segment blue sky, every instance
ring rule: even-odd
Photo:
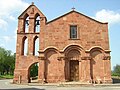
[[[99,21],[106,22],[110,23],[109,24],[109,37],[110,43],[111,57],[111,61],[112,69],[116,64],[120,64],[120,52],[119,54],[120,48],[120,28],[119,30],[120,26],[120,0],[0,0],[0,46],[12,51],[14,53],[16,49],[16,40],[17,22],[18,24],[17,20],[18,16],[32,3],[30,2],[34,2],[37,7],[42,11],[47,18],[48,22],[49,21],[70,11],[72,7],[75,7],[76,11],[77,11],[93,18]]]

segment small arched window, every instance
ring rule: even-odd
[[[38,50],[39,52],[39,40],[38,36],[35,36],[34,40],[34,44],[33,47],[34,45],[33,51],[33,55],[38,56],[39,55]]]
[[[25,33],[28,33],[29,29],[29,16],[27,16],[25,20]]]
[[[38,15],[35,20],[35,32],[40,32],[40,16]]]
[[[22,55],[27,56],[28,50],[28,40],[26,36],[24,38],[23,36],[22,45]]]

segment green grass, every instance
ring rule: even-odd
[[[0,75],[0,79],[13,79],[13,75]]]

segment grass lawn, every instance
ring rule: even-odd
[[[0,79],[13,79],[13,75],[0,75]]]

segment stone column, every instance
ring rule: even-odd
[[[104,59],[104,78],[103,82],[106,83],[112,83],[111,74],[111,67],[110,58],[112,57],[108,56],[104,56],[103,61]]]
[[[83,78],[85,82],[86,80],[89,84],[91,82],[91,78],[90,69],[90,63],[91,57],[90,56],[86,56],[81,58],[82,60],[82,65],[83,63],[82,68],[82,72],[84,72],[83,75],[84,73]]]
[[[18,29],[17,33],[23,33],[25,28],[23,27],[25,26],[24,23],[25,25],[24,19],[19,19],[18,22]]]
[[[30,17],[29,20],[29,29],[28,34],[29,32],[28,37],[28,55],[32,56],[33,54],[33,50],[34,46],[35,42],[34,44],[33,34],[31,33],[34,33],[35,27],[35,19],[32,17]]]
[[[79,82],[81,80],[82,74],[82,69],[81,58],[79,61]]]
[[[27,32],[31,33],[34,33],[35,27],[35,19],[32,17],[30,17],[29,20],[29,31]]]
[[[59,66],[60,69],[58,70],[60,71],[59,74],[60,74],[59,79],[60,82],[65,82],[65,62],[64,57],[58,57],[59,63],[60,63]]]
[[[39,62],[38,75],[38,82],[40,83],[44,83],[45,81],[45,57],[39,57],[40,61]]]
[[[91,62],[91,57],[87,57],[87,70],[88,68],[87,73],[87,79],[86,77],[87,81],[87,82],[92,83],[91,76],[91,64],[90,66]]]
[[[66,83],[68,80],[69,82],[70,77],[69,68],[69,62],[68,57],[64,57],[64,74]]]
[[[28,54],[29,56],[33,56],[33,43],[34,45],[33,37],[30,33],[28,36]]]

